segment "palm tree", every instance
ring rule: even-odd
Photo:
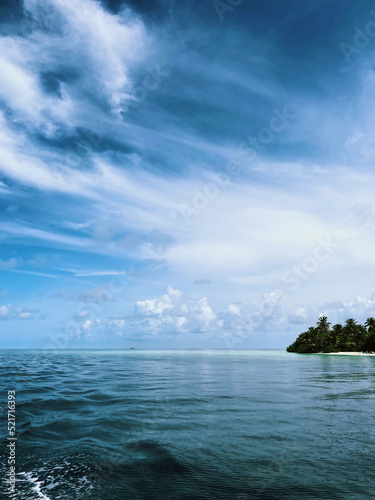
[[[367,331],[364,325],[359,324],[356,328],[355,337],[358,350],[362,351],[363,345],[367,335]]]
[[[318,319],[316,327],[311,327],[306,331],[300,334],[294,343],[287,348],[288,352],[307,353],[315,353],[320,351],[327,352],[331,352],[339,350],[344,351],[366,350],[375,351],[375,317],[368,317],[364,325],[359,324],[352,318],[347,319],[344,326],[340,324],[336,324],[331,328],[327,316],[323,316]]]
[[[349,350],[350,336],[348,328],[344,327],[340,325],[341,327],[338,334],[337,340],[338,348],[342,351],[347,351]]]
[[[316,333],[316,328],[314,327],[309,327],[307,332],[306,333],[310,343],[315,341]]]
[[[343,328],[341,324],[336,324],[332,327],[330,335],[330,343],[335,346],[338,347],[338,340],[342,334],[342,332]]]
[[[331,323],[328,322],[328,318],[325,316],[321,316],[318,321],[317,324],[317,328],[323,333],[327,333],[331,324]]]
[[[365,327],[367,327],[367,334],[362,346],[363,350],[367,351],[371,351],[375,350],[375,318],[371,317],[368,317],[365,323]]]
[[[345,323],[345,327],[352,328],[356,326],[357,325],[357,321],[352,318],[348,318],[350,319],[347,319]]]
[[[365,325],[369,333],[371,333],[375,331],[375,319],[374,317],[370,317],[366,319]]]
[[[360,325],[352,318],[346,320],[344,328],[347,337],[347,346],[350,350],[361,349],[366,333],[365,328]]]
[[[317,323],[316,332],[317,333],[316,338],[317,348],[318,346],[319,350],[323,350],[328,344],[330,335],[330,323],[328,322],[328,318],[325,316],[321,316],[318,321]]]

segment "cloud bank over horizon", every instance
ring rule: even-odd
[[[347,0],[314,0],[305,5],[295,1],[198,2],[193,0],[180,4],[172,0],[119,1],[73,0],[26,0],[1,4],[2,33],[0,37],[0,327],[0,347],[63,348],[85,347],[202,348],[283,348],[323,313],[334,323],[352,316],[361,321],[375,314],[374,247],[375,240],[373,107],[374,93],[375,22],[370,1],[354,6]]]

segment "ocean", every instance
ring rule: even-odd
[[[86,351],[49,353],[41,351],[0,351],[1,398],[0,402],[1,474],[3,480],[0,498],[23,500],[43,499],[158,500],[298,500],[305,499],[350,500],[374,498],[375,470],[373,460],[375,441],[375,357],[300,355],[277,351]],[[16,421],[16,493],[9,493],[5,481],[9,471],[8,390],[16,393],[15,415]]]

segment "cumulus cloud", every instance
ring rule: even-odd
[[[217,319],[215,314],[209,304],[206,297],[198,299],[184,296],[181,291],[173,288],[169,286],[166,293],[159,298],[137,301],[134,308],[134,314],[120,318],[113,318],[110,322],[110,329],[115,332],[117,336],[125,335],[140,334],[179,334],[188,332],[199,333],[210,331],[217,326]]]
[[[219,338],[223,338],[236,336],[243,337],[251,335],[253,331],[259,330],[267,325],[275,325],[276,320],[280,320],[281,313],[278,307],[278,297],[265,296],[262,306],[250,303],[245,306],[239,303],[231,303],[225,307],[214,310],[206,297],[197,298],[184,294],[179,290],[169,286],[166,293],[158,298],[142,300],[136,302],[133,315],[112,317],[108,327],[118,336],[125,335],[137,335],[151,334],[156,335],[194,333],[208,333]]]
[[[186,274],[186,269],[229,290],[277,280],[288,266],[309,255],[318,239],[327,233],[336,235],[349,243],[345,250],[337,252],[343,267],[354,258],[364,264],[370,263],[371,256],[367,249],[374,238],[369,234],[358,236],[341,214],[347,210],[347,199],[341,195],[350,187],[354,191],[353,198],[371,199],[372,193],[361,186],[371,184],[371,179],[353,173],[347,178],[345,170],[332,174],[328,169],[323,172],[313,165],[309,171],[305,165],[259,160],[256,167],[267,182],[254,184],[251,168],[242,161],[240,176],[231,176],[227,185],[216,185],[216,196],[205,194],[213,179],[210,161],[203,165],[190,161],[191,168],[183,179],[153,175],[138,153],[126,156],[127,171],[108,155],[97,153],[85,159],[85,170],[71,168],[65,149],[37,147],[28,133],[14,129],[14,122],[3,112],[0,130],[2,150],[0,166],[3,173],[20,183],[40,190],[80,199],[80,203],[88,203],[98,217],[98,223],[76,222],[47,230],[20,223],[6,223],[1,226],[2,232],[13,238],[36,239],[50,245],[118,255],[126,254],[143,260],[163,258],[171,270],[179,275]],[[149,35],[142,21],[126,9],[115,15],[93,0],[65,2],[54,0],[49,2],[47,27],[59,28],[55,37],[49,29],[37,29],[23,37],[3,37],[5,64],[13,64],[2,75],[10,80],[5,82],[3,99],[14,113],[27,117],[27,112],[32,113],[32,122],[49,124],[51,134],[57,133],[57,139],[64,139],[57,130],[61,123],[73,128],[83,124],[93,109],[102,100],[119,112],[128,97],[132,68],[147,57]],[[120,141],[119,135],[138,137],[147,132],[151,148],[160,143],[194,144],[203,150],[209,149],[216,161],[217,153],[223,167],[238,154],[232,144],[215,150],[217,144],[181,134],[178,139],[165,131],[158,137],[158,131],[119,126],[119,131],[113,130],[113,139]],[[30,16],[36,18],[45,12],[45,1],[27,0],[25,7]],[[48,91],[43,83],[46,73],[58,80],[58,92]],[[185,221],[180,205],[190,206],[195,214]],[[12,84],[12,78],[28,84],[28,94]],[[78,237],[66,233],[66,229],[76,231],[85,228],[85,234]],[[292,186],[284,185],[287,172],[293,172]],[[70,79],[62,77],[61,60],[69,71]],[[327,186],[320,196],[316,189],[322,183]],[[197,199],[203,200],[203,208],[197,208]],[[108,225],[111,220],[117,222],[114,230]],[[326,266],[333,268],[336,264],[333,259]],[[100,276],[100,271],[93,270],[91,276]],[[96,104],[86,101],[86,93]]]
[[[288,317],[289,322],[293,324],[304,324],[308,323],[309,320],[315,320],[315,315],[314,317],[315,312],[307,307],[298,305],[293,308]]]
[[[65,291],[48,290],[40,300],[47,300],[53,295],[90,304],[106,304],[103,320],[110,318],[108,330],[117,336],[193,332],[244,336],[250,331],[263,330],[265,334],[302,326],[327,309],[335,316],[370,313],[373,303],[352,299],[352,295],[369,293],[374,266],[375,220],[373,201],[373,170],[365,168],[372,159],[372,73],[359,66],[354,67],[357,86],[350,85],[345,110],[341,97],[349,71],[340,72],[340,92],[336,92],[336,74],[329,74],[318,96],[315,89],[306,90],[307,81],[317,81],[318,66],[312,63],[301,93],[295,74],[282,88],[279,76],[285,66],[280,44],[275,61],[272,38],[254,39],[251,31],[225,25],[224,30],[211,31],[212,7],[208,2],[210,20],[201,31],[204,14],[197,24],[194,12],[176,9],[173,14],[182,30],[176,38],[168,21],[159,29],[130,10],[125,4],[114,13],[105,3],[93,0],[24,0],[22,8],[30,22],[8,27],[0,38],[0,191],[5,200],[0,232],[12,255],[31,253],[37,244],[65,262],[55,266],[52,273],[34,271],[39,263],[28,256],[22,261],[7,256],[0,259],[0,270],[24,273],[19,278],[40,282],[58,276]],[[139,300],[132,312],[133,299],[108,301],[101,293],[112,276],[128,276]],[[77,313],[73,321],[79,336],[103,334],[103,324],[95,324],[88,314]],[[317,242],[329,236],[338,245],[328,259],[316,261]],[[272,132],[276,107],[278,113],[286,109],[295,117],[279,133]],[[27,319],[34,314],[3,305],[1,317]],[[66,301],[51,315],[73,316],[72,304]],[[161,275],[176,285],[164,294],[158,294]],[[276,288],[282,292],[288,305],[281,305],[274,296]],[[287,272],[299,286],[295,291],[283,278]],[[150,80],[149,69],[154,64],[157,76]],[[335,34],[334,51],[337,59],[337,40]]]
[[[135,313],[143,315],[159,315],[163,314],[166,310],[170,310],[174,309],[176,305],[177,299],[181,297],[181,291],[168,287],[167,293],[163,295],[161,299],[153,299],[141,301],[137,301],[135,308]]]
[[[10,306],[3,305],[1,306],[0,307],[0,318],[5,319],[9,319],[10,313]]]
[[[5,305],[0,305],[0,319],[5,320],[29,320],[34,319],[36,314],[40,313],[39,309],[29,309],[22,307],[16,307],[11,304]]]
[[[92,310],[87,309],[79,307],[75,314],[73,316],[71,321],[66,322],[62,330],[65,337],[65,341],[68,339],[69,342],[73,342],[81,340],[88,341],[92,341],[94,334],[99,337],[102,332],[102,324],[101,319],[97,318],[93,318]]]
[[[360,321],[364,321],[368,317],[375,316],[375,297],[374,295],[370,297],[360,296],[356,296],[355,299],[347,302],[339,302],[328,304],[323,305],[322,308],[327,316],[330,313],[334,315],[335,320],[340,321],[344,321],[348,318],[354,318]]]
[[[287,322],[293,325],[298,325],[302,329],[314,325],[319,316],[327,316],[329,320],[332,324],[337,323],[344,323],[346,319],[353,318],[363,323],[369,317],[375,317],[375,297],[356,296],[354,299],[347,301],[338,301],[323,303],[308,303],[303,305],[297,304],[288,308],[287,315]]]
[[[156,298],[139,300],[135,304],[133,314],[115,314],[104,320],[92,317],[92,311],[84,307],[76,313],[70,326],[72,340],[107,341],[126,339],[156,340],[161,341],[172,337],[196,334],[207,337],[221,342],[223,347],[236,348],[246,345],[264,346],[283,338],[291,338],[315,323],[320,315],[327,315],[332,323],[343,322],[350,316],[363,322],[367,317],[375,315],[375,298],[357,297],[353,301],[321,304],[292,304],[279,292],[264,293],[260,301],[232,302],[223,307],[213,307],[206,297],[195,297],[169,286],[164,294]],[[6,308],[2,313],[7,315]]]

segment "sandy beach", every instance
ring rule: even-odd
[[[371,353],[355,352],[334,352],[330,353],[319,353],[317,354],[326,355],[343,355],[348,356],[346,355],[357,356],[375,356],[375,353]]]

